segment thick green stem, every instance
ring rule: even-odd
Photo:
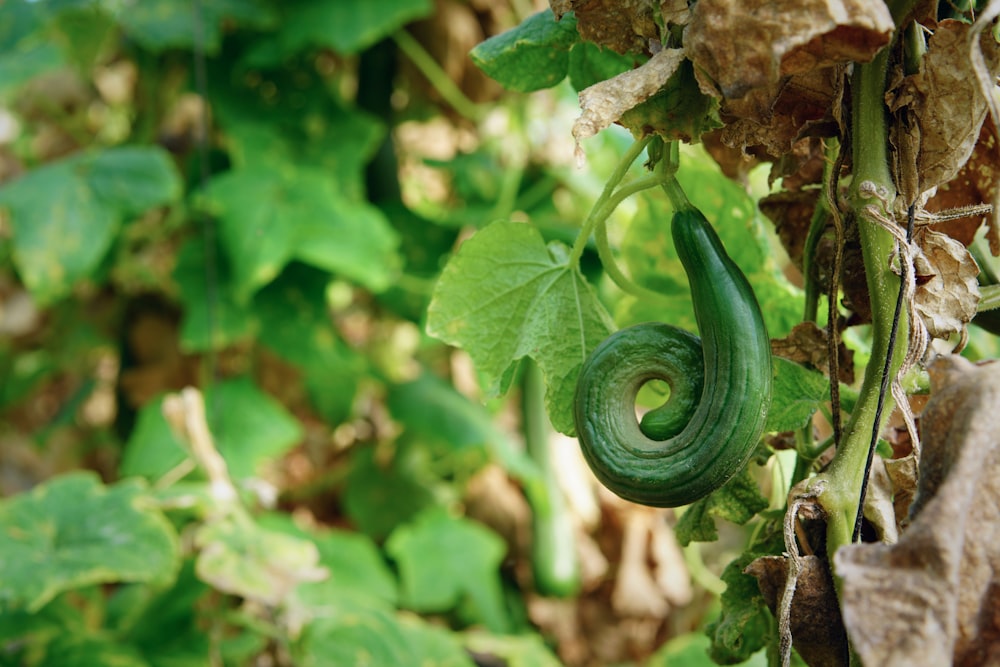
[[[870,63],[857,66],[852,80],[852,143],[854,171],[850,195],[850,201],[859,229],[872,313],[872,353],[856,405],[846,429],[844,440],[828,470],[823,476],[828,486],[821,501],[828,514],[828,552],[831,557],[838,548],[851,542],[872,434],[881,425],[877,423],[894,408],[891,395],[885,395],[881,413],[878,409],[885,361],[889,354],[890,336],[900,284],[899,278],[888,264],[895,245],[894,237],[873,221],[865,208],[875,204],[880,215],[891,220],[891,211],[887,210],[896,195],[888,162],[886,113],[883,100],[888,53],[886,48]],[[906,352],[907,324],[904,312],[897,334],[898,340],[889,369],[890,378],[895,375]],[[864,193],[862,184],[874,184],[885,204]]]

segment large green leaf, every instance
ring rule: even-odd
[[[576,19],[572,13],[557,21],[551,9],[546,9],[528,18],[516,27],[482,42],[471,51],[470,56],[474,63],[488,75],[498,81],[507,89],[520,92],[529,92],[554,86],[565,78],[570,64],[570,50],[580,39],[576,29]]]
[[[456,517],[439,508],[432,508],[419,515],[413,522],[398,527],[386,541],[386,550],[398,564],[400,570],[402,602],[408,608],[422,612],[445,612],[468,604],[479,621],[493,632],[508,632],[510,623],[504,608],[498,569],[506,551],[506,546],[500,537],[482,525],[460,517]]]
[[[177,534],[163,516],[147,502],[144,486],[133,480],[105,487],[93,473],[73,473],[55,479],[26,493],[0,503],[0,603],[25,607],[30,611],[38,610],[59,593],[92,584],[118,582],[169,582],[179,566]]]
[[[428,332],[446,342],[462,347],[468,351],[494,393],[506,391],[511,381],[514,362],[526,356],[534,358],[542,370],[547,386],[546,403],[554,427],[564,433],[573,433],[572,403],[578,371],[586,357],[612,330],[610,318],[579,271],[569,265],[567,249],[556,241],[546,246],[537,229],[527,224],[496,222],[486,227],[464,243],[443,271],[428,310]]]
[[[118,19],[126,34],[146,49],[157,51],[173,48],[190,49],[200,38],[202,46],[207,53],[216,53],[220,48],[223,22],[260,28],[273,26],[277,21],[277,16],[271,4],[260,0],[213,0],[199,3],[200,12],[196,15],[194,0],[143,0],[139,2],[123,3]]]
[[[333,178],[318,169],[298,168],[286,165],[257,165],[231,171],[215,179],[207,194],[210,207],[219,215],[220,237],[231,265],[235,292],[238,299],[245,301],[260,287],[273,280],[292,257],[339,274],[375,291],[387,289],[398,267],[397,236],[382,213],[369,204],[344,198]]]
[[[343,54],[356,53],[374,44],[410,21],[430,15],[434,8],[432,0],[338,0],[334,3],[320,0],[304,0],[296,3],[288,3],[283,12],[282,28],[278,38],[281,53],[288,55],[312,47],[329,47]]]
[[[8,210],[13,231],[14,262],[23,281],[38,301],[46,305],[67,294],[76,282],[92,275],[107,252],[124,219],[153,207],[175,200],[181,193],[180,181],[168,155],[160,149],[149,147],[118,147],[94,153],[86,153],[30,170],[24,175],[0,188],[0,206]]]

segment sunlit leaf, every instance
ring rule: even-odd
[[[546,403],[553,425],[561,432],[572,433],[574,429],[571,408],[577,373],[585,358],[612,330],[610,318],[579,271],[569,266],[567,248],[555,242],[546,246],[536,228],[524,224],[497,222],[486,227],[464,243],[446,267],[436,287],[428,312],[428,332],[446,342],[466,348],[485,377],[493,394],[508,389],[514,362],[529,355],[539,363],[547,384]]]
[[[520,92],[529,92],[554,86],[566,77],[570,60],[570,48],[579,41],[575,17],[568,15],[558,22],[551,10],[547,9],[530,17],[514,28],[484,41],[474,48],[470,54],[474,63],[488,75],[498,81],[507,89]]]

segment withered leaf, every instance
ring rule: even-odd
[[[642,52],[646,51],[650,40],[659,41],[659,31],[653,15],[653,3],[648,0],[550,0],[550,5],[557,18],[570,11],[574,11],[578,22],[577,27],[582,38],[609,48],[619,53],[630,51]]]
[[[691,22],[685,35],[685,47],[695,66],[709,75],[726,99],[738,99],[752,89],[771,87],[783,76],[802,73],[850,61],[863,62],[870,60],[890,40],[895,25],[884,2],[862,0],[701,0],[694,6]]]
[[[971,156],[987,111],[987,104],[979,88],[969,55],[968,37],[971,26],[961,21],[945,20],[940,23],[928,42],[927,51],[921,60],[919,72],[903,78],[900,83],[887,93],[887,104],[892,112],[899,114],[905,110],[912,118],[903,134],[895,137],[896,159],[905,160],[907,155],[916,154],[917,192],[906,193],[912,200],[921,193],[952,179]],[[991,76],[995,78],[1000,69],[1000,46],[993,40],[983,40],[983,55]],[[905,145],[910,142],[918,142],[918,149]],[[896,172],[907,166],[898,164]]]
[[[935,195],[927,202],[926,209],[931,212],[938,212],[948,209],[954,209],[976,204],[992,202],[1000,179],[1000,155],[998,151],[997,130],[991,118],[987,116],[971,156],[951,180],[939,186]],[[967,246],[971,244],[985,216],[976,216],[942,223],[935,226],[939,231],[944,231]],[[995,256],[1000,255],[1000,225],[998,221],[1000,210],[996,210],[987,217],[989,225],[988,237],[991,253]]]
[[[755,89],[739,99],[724,99],[721,114],[731,122],[723,129],[723,141],[729,145],[742,148],[776,161],[782,156],[798,148],[795,159],[780,168],[783,176],[795,173],[811,152],[811,143],[806,135],[819,136],[835,136],[838,126],[834,117],[843,93],[843,66],[817,69],[783,78],[767,87]]]
[[[821,191],[814,188],[809,190],[783,191],[771,194],[757,202],[759,209],[774,225],[781,242],[793,263],[801,270],[803,263],[803,250],[810,227],[812,218]]]
[[[808,664],[835,667],[848,664],[848,648],[845,630],[841,620],[836,593],[829,570],[825,562],[816,555],[800,556],[800,568],[792,603],[790,619],[794,647]],[[786,582],[788,570],[786,557],[764,556],[752,561],[744,571],[757,579],[760,590],[768,607],[777,616],[776,609]]]
[[[979,273],[979,267],[965,246],[943,233],[927,229],[918,229],[913,238],[921,252],[913,259],[917,282],[915,297],[915,308],[927,327],[928,333],[934,338],[947,338],[950,334],[960,332],[975,315],[980,296],[977,277]]]
[[[1000,663],[1000,579],[1000,477],[996,474],[1000,461],[1000,363],[976,366],[957,356],[940,357],[932,368],[933,395],[922,416],[923,443],[918,500],[911,511],[912,521],[896,545],[867,544],[842,547],[835,555],[835,568],[843,579],[842,606],[847,631],[863,663],[888,667],[908,665],[955,665],[961,667]]]
[[[771,343],[772,353],[777,356],[801,363],[806,363],[828,375],[829,370],[827,333],[812,322],[801,322],[794,327],[787,337],[780,339],[773,339]],[[852,385],[854,376],[853,352],[841,341],[838,347],[838,359],[839,381]]]
[[[574,124],[572,133],[577,142],[593,136],[619,119],[625,112],[651,97],[661,89],[676,71],[684,58],[683,51],[679,49],[664,49],[638,68],[628,71],[584,89],[579,95],[580,103],[583,112]]]

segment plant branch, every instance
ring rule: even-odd
[[[615,190],[624,178],[633,163],[649,144],[653,137],[649,137],[632,144],[619,162],[606,183],[602,193],[595,202],[588,217],[584,222],[571,251],[569,262],[569,266],[577,266],[589,239],[598,225],[604,222],[614,209],[628,195],[622,196],[620,190],[617,194]],[[628,193],[633,195],[637,190]],[[608,206],[613,200],[613,205]],[[628,187],[624,185],[623,190]],[[617,195],[619,199],[614,200]]]
[[[889,49],[883,49],[873,61],[856,67],[852,83],[852,154],[854,170],[850,193],[850,204],[858,224],[872,312],[872,352],[857,402],[845,431],[845,438],[828,470],[821,475],[829,486],[819,499],[828,515],[827,545],[830,557],[841,546],[851,543],[872,433],[879,429],[882,414],[893,409],[893,400],[890,395],[880,402],[883,370],[895,374],[905,355],[905,346],[899,346],[891,352],[889,340],[895,319],[900,280],[889,265],[889,259],[895,249],[895,240],[891,234],[869,219],[867,209],[874,202],[868,189],[874,185],[882,202],[881,214],[891,219],[890,204],[896,195],[889,168],[887,138],[887,119],[883,100]],[[907,336],[907,322],[904,315],[899,323],[898,335],[905,340]]]

